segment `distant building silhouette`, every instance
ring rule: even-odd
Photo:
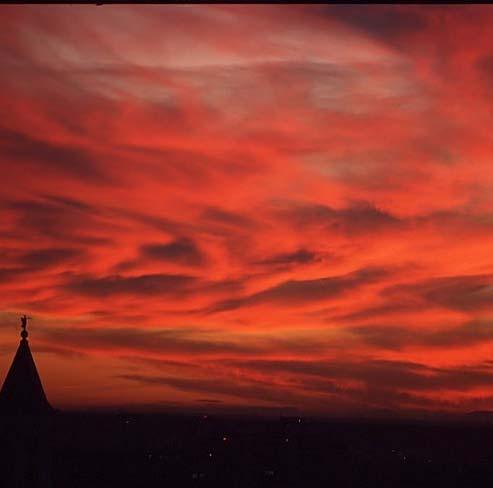
[[[5,488],[51,488],[52,415],[53,410],[46,397],[28,342],[27,322],[28,318],[24,315],[21,319],[21,340],[13,361],[0,391],[0,433],[2,440],[2,452],[0,456],[0,462],[3,466],[1,471]]]

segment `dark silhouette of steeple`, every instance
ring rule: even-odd
[[[28,318],[25,314],[21,319],[21,340],[13,361],[0,391],[0,437],[3,441],[0,445],[0,471],[2,475],[2,487],[9,488],[52,488],[51,470],[52,463],[53,408],[48,403],[28,342],[27,322]]]
[[[22,327],[20,344],[0,392],[0,412],[2,413],[14,415],[18,414],[22,415],[31,414],[37,415],[51,412],[52,408],[47,399],[30,349],[28,340],[27,323],[28,317],[24,315],[21,319],[21,325]]]

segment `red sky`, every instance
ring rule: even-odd
[[[493,408],[493,173],[492,164],[493,8],[489,6],[81,6],[0,6],[0,146],[0,367],[2,379],[17,347],[20,313],[31,315],[30,342],[51,404],[61,408],[109,405],[206,407],[216,405],[296,408],[310,413],[380,408],[464,411]]]

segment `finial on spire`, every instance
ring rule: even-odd
[[[23,316],[21,316],[21,328],[22,326],[21,336],[23,340],[26,340],[28,336],[27,327],[27,322],[30,317],[28,317],[25,315]]]

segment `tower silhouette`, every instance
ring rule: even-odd
[[[51,475],[52,417],[53,410],[47,399],[29,346],[27,326],[28,317],[24,315],[21,319],[21,340],[13,361],[4,381],[0,394],[0,434],[3,440],[0,460],[6,488],[52,488]]]

